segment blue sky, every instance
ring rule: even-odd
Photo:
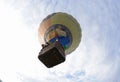
[[[119,24],[120,18],[120,11],[119,0],[91,0],[93,1],[85,0],[75,0],[77,1],[71,0],[29,0],[1,0],[0,3],[0,43],[0,66],[1,64],[0,71],[0,79],[4,82],[120,82],[120,77],[119,79],[120,73],[120,63],[119,65],[120,59],[120,22]],[[48,15],[55,12],[65,12],[72,15],[74,17],[75,17],[80,24],[82,29],[82,40],[79,46],[74,52],[67,56],[66,60],[67,61],[53,68],[49,69],[44,66],[37,58],[39,52],[41,48],[41,47],[39,43],[37,34],[39,25],[42,20]]]

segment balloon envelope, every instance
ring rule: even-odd
[[[45,44],[47,42],[51,43],[55,41],[56,40],[56,36],[57,38],[60,42],[64,48],[65,49],[65,53],[66,55],[69,54],[75,50],[78,46],[81,40],[82,35],[81,30],[81,28],[79,24],[75,18],[74,18],[70,15],[66,13],[58,12],[59,13],[54,13],[50,15],[49,15],[41,22],[38,32],[39,39],[41,44]]]

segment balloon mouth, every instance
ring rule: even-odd
[[[65,50],[69,48],[71,46],[72,42],[72,35],[70,31],[69,32],[69,28],[68,30],[67,27],[63,25],[59,24],[55,24],[55,25],[50,26],[45,33],[44,38],[45,43],[47,43],[51,44],[55,42],[55,41],[59,41],[62,46]]]

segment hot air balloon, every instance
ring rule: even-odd
[[[38,30],[38,36],[40,43],[42,46],[42,48],[40,52],[39,53],[38,58],[43,64],[49,68],[50,68],[59,64],[65,61],[67,55],[71,53],[78,47],[81,40],[82,35],[81,30],[81,28],[79,24],[75,18],[74,18],[70,15],[66,13],[60,12],[56,12],[58,13],[54,13],[47,16],[41,23]]]

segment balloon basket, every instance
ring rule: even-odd
[[[45,44],[41,50],[39,54],[38,58],[43,64],[49,68],[50,68],[59,64],[65,61],[65,51],[61,44],[57,41],[53,42],[55,43],[49,44]]]

